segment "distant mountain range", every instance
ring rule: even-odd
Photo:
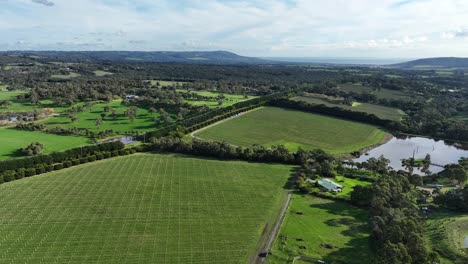
[[[270,64],[274,62],[257,58],[241,56],[231,52],[223,51],[196,51],[184,52],[162,51],[143,52],[139,51],[8,51],[6,52],[0,52],[0,54],[4,54],[18,56],[25,56],[52,61],[91,61],[114,62],[118,61],[151,62],[160,62],[171,63],[169,62],[186,63],[213,64]]]
[[[401,68],[414,69],[428,69],[447,68],[468,69],[468,58],[450,57],[440,57],[438,58],[428,58],[415,60],[397,64],[393,64],[392,66]]]

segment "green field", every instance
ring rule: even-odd
[[[52,100],[48,99],[40,100],[40,104],[36,105],[31,104],[28,100],[19,100],[15,97],[20,94],[24,94],[27,92],[21,91],[4,92],[0,91],[0,100],[6,100],[11,102],[12,104],[9,108],[0,107],[0,112],[31,112],[36,109],[40,110],[45,108],[49,108],[53,109],[56,113],[64,110],[68,107],[61,106],[57,106]]]
[[[0,185],[0,199],[2,203],[0,210],[0,263],[246,263],[256,246],[266,220],[275,210],[286,181],[291,172],[291,167],[283,165],[272,165],[234,161],[228,162],[171,155],[137,154],[131,156],[96,162]]]
[[[208,128],[195,133],[195,136],[204,139],[220,141],[225,141],[234,145],[243,146],[249,146],[256,144],[267,146],[282,144],[290,150],[296,150],[300,147],[304,149],[311,149],[320,148],[333,154],[338,154],[349,153],[381,142],[384,137],[385,132],[373,126],[320,115],[271,107],[264,107],[259,109],[246,113],[239,117],[233,118]]]
[[[382,99],[406,100],[410,99],[410,95],[406,94],[403,92],[395,90],[391,90],[383,88],[379,90],[375,91],[370,87],[361,85],[362,84],[340,84],[338,88],[341,90],[348,92],[363,93],[371,93],[375,94],[377,98]]]
[[[133,130],[147,131],[150,130],[155,129],[156,125],[153,118],[160,116],[157,114],[150,115],[147,110],[139,108],[137,112],[137,117],[133,122],[125,115],[125,111],[129,108],[121,104],[121,100],[116,100],[109,103],[99,103],[90,108],[76,114],[79,119],[74,122],[73,123],[66,113],[58,116],[52,117],[42,122],[44,124],[49,127],[54,127],[73,128],[71,127],[86,128],[95,131],[102,131],[111,129],[122,133]],[[104,106],[109,106],[117,110],[118,117],[114,119],[111,115],[111,112],[106,112],[107,116],[103,120],[103,124],[98,128],[96,125],[96,120],[101,117],[101,113],[104,113]]]
[[[18,130],[11,128],[0,128],[0,136],[1,140],[0,153],[0,160],[8,159],[16,157],[21,157],[22,155],[19,151],[19,149],[25,147],[33,142],[38,142],[44,144],[44,153],[48,153],[56,151],[60,151],[84,145],[90,144],[90,139],[83,137],[69,136],[65,136],[28,131]]]
[[[256,98],[256,96],[248,96],[246,97],[242,95],[228,94],[214,92],[204,91],[189,91],[203,96],[215,98],[222,94],[225,98],[221,107],[224,107],[232,105],[236,103]],[[203,106],[203,105],[207,106],[211,108],[220,107],[217,100],[213,99],[212,101],[190,100],[186,100],[187,103],[198,106]],[[187,91],[180,89],[177,91],[185,92]]]
[[[441,211],[441,212],[430,213],[427,223],[426,232],[426,240],[428,241],[428,245],[439,254],[443,263],[468,263],[468,249],[464,247],[464,240],[468,235],[468,215],[458,214],[447,211]]]
[[[354,207],[342,202],[319,198],[309,195],[294,194],[292,198],[290,207],[285,218],[278,237],[273,246],[272,253],[269,258],[270,263],[290,263],[294,257],[301,255],[316,259],[322,260],[326,263],[354,263],[359,264],[372,263],[372,252],[370,251],[368,238],[371,231],[368,225],[368,216],[365,210]],[[302,214],[297,214],[297,212],[302,212]]]
[[[365,181],[358,179],[347,178],[342,176],[336,176],[336,178],[331,180],[343,186],[342,192],[336,193],[335,195],[339,197],[350,198],[351,192],[352,192],[354,187],[358,185],[364,186],[368,186],[372,184],[371,182]]]
[[[378,117],[384,119],[392,120],[396,121],[400,121],[404,113],[402,110],[395,108],[366,103],[359,103],[355,102],[352,106],[343,104],[336,103],[330,100],[323,98],[312,96],[299,96],[291,99],[297,101],[303,101],[312,104],[323,104],[330,107],[338,107],[349,110],[359,112],[363,112],[376,115]]]
[[[57,74],[51,75],[51,78],[60,79],[67,79],[74,78],[80,76],[80,74],[72,72],[69,72],[69,74]]]
[[[153,85],[157,85],[159,82],[159,86],[163,87],[174,86],[179,86],[187,82],[168,81],[158,80],[150,80],[150,83]]]
[[[94,71],[94,73],[95,75],[100,77],[108,75],[112,75],[113,73],[105,71],[99,70],[98,70]]]

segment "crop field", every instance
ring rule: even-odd
[[[366,103],[360,103],[356,102],[351,106],[342,104],[334,103],[326,99],[312,96],[300,96],[292,98],[292,100],[299,101],[303,101],[312,104],[323,104],[330,107],[338,107],[349,110],[359,112],[363,112],[375,115],[380,118],[385,119],[397,121],[401,120],[401,119],[404,114],[402,110],[395,108]]]
[[[290,263],[294,257],[301,255],[314,259],[319,259],[325,261],[325,263],[354,263],[359,264],[368,263],[372,263],[372,253],[369,247],[368,238],[371,231],[368,225],[368,216],[366,210],[351,206],[343,202],[335,201],[316,197],[309,195],[294,194],[292,198],[291,203],[280,231],[279,235],[272,248],[272,253],[269,257],[269,263]]]
[[[430,214],[427,222],[426,233],[426,239],[429,245],[438,252],[441,257],[442,263],[468,263],[468,250],[466,245],[465,247],[465,240],[468,235],[468,214],[459,214],[447,211],[442,211],[440,212],[435,212]]]
[[[138,108],[136,119],[132,121],[124,114],[128,107],[121,104],[121,100],[116,100],[109,103],[99,103],[87,110],[86,109],[82,112],[77,113],[78,120],[72,122],[68,115],[64,114],[47,119],[42,123],[50,127],[54,127],[73,128],[71,127],[86,128],[95,131],[102,131],[110,129],[123,133],[128,131],[135,130],[145,131],[157,128],[154,119],[160,115],[158,114],[151,115],[146,109]],[[106,115],[103,119],[102,125],[98,127],[96,125],[96,120],[100,118],[102,113],[104,113],[104,106],[109,106],[117,110],[117,117],[113,118],[110,112],[106,112]]]
[[[0,147],[0,160],[3,160],[23,156],[20,152],[20,148],[26,147],[28,145],[33,142],[38,142],[44,144],[44,153],[48,153],[56,151],[61,151],[72,148],[90,144],[89,139],[84,137],[70,136],[65,136],[28,131],[18,130],[11,128],[0,128],[0,138],[2,139]]]
[[[410,99],[410,95],[404,93],[400,91],[385,89],[383,88],[379,90],[375,91],[370,87],[361,85],[362,84],[340,84],[338,88],[341,90],[348,92],[365,93],[372,93],[376,95],[378,99],[389,99],[402,100],[406,100]]]
[[[256,96],[248,96],[232,94],[224,94],[215,92],[203,91],[192,91],[190,92],[196,93],[200,95],[213,98],[213,100],[209,101],[195,100],[186,100],[186,102],[193,105],[200,106],[204,105],[209,107],[211,108],[220,107],[224,107],[232,105],[236,103],[256,98]],[[219,105],[217,100],[215,98],[221,95],[222,94],[225,98],[222,105]],[[178,90],[181,91],[185,92],[185,90]]]
[[[146,154],[137,154],[97,162],[20,180],[0,185],[0,248],[0,263],[245,263],[254,250],[268,216],[275,212],[285,183],[291,172],[291,166],[261,164],[236,161],[228,162],[172,155]]]
[[[310,149],[321,148],[326,151],[333,154],[338,154],[349,153],[381,142],[384,137],[385,132],[374,126],[325,116],[280,108],[268,107],[265,107],[252,111],[200,131],[194,134],[197,137],[208,140],[225,141],[234,145],[243,146],[251,146],[255,144],[267,146],[282,144],[287,148],[294,151],[300,147],[304,149]]]

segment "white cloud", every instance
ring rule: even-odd
[[[468,28],[468,0],[415,0],[411,1],[387,0],[330,0],[326,1],[310,0],[245,0],[233,1],[211,0],[159,0],[82,0],[78,1],[60,0],[32,0],[43,3],[55,3],[52,8],[42,8],[28,0],[5,1],[0,12],[0,32],[3,42],[11,43],[7,47],[39,49],[101,49],[176,50],[201,49],[227,49],[247,55],[270,56],[422,56],[436,56],[447,55],[468,56],[467,44],[468,30],[462,30]],[[16,43],[19,39],[29,42],[28,47]]]

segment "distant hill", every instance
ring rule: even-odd
[[[15,56],[22,56],[38,58],[42,60],[55,61],[68,61],[72,62],[83,61],[91,61],[114,62],[118,61],[137,62],[169,62],[188,63],[211,64],[258,64],[275,63],[270,61],[252,57],[241,56],[231,52],[223,51],[193,51],[185,52],[163,51],[142,52],[138,51],[9,51],[5,52],[0,52],[0,54]]]
[[[392,66],[404,68],[425,69],[425,68],[430,69],[435,68],[433,69],[442,68],[468,68],[468,58],[448,57],[441,57],[437,58],[432,58],[420,59],[402,63],[392,65]]]

